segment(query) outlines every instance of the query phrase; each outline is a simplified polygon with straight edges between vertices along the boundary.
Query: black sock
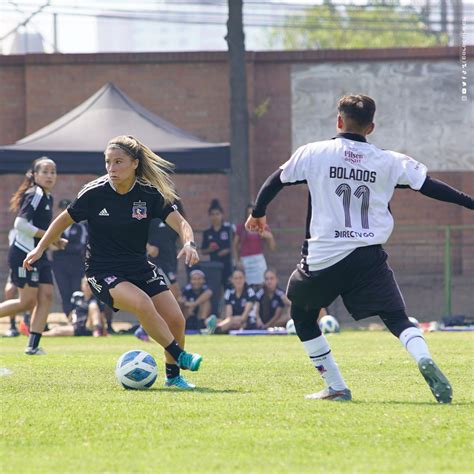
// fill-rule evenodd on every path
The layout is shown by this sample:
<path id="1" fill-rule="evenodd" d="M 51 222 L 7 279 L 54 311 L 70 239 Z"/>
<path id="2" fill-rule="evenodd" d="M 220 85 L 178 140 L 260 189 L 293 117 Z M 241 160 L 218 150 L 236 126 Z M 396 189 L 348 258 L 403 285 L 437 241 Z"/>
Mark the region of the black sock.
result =
<path id="1" fill-rule="evenodd" d="M 180 368 L 176 364 L 172 364 L 166 363 L 166 375 L 167 379 L 170 379 L 179 376 L 180 372 Z"/>
<path id="2" fill-rule="evenodd" d="M 173 340 L 165 349 L 177 362 L 181 353 L 184 352 L 183 350 L 178 344 L 176 340 Z"/>
<path id="3" fill-rule="evenodd" d="M 10 321 L 10 329 L 12 329 L 12 330 L 16 329 L 16 323 L 15 318 L 11 318 Z"/>
<path id="4" fill-rule="evenodd" d="M 42 334 L 41 333 L 31 332 L 30 333 L 28 345 L 29 347 L 36 348 L 40 345 L 39 344 Z"/>

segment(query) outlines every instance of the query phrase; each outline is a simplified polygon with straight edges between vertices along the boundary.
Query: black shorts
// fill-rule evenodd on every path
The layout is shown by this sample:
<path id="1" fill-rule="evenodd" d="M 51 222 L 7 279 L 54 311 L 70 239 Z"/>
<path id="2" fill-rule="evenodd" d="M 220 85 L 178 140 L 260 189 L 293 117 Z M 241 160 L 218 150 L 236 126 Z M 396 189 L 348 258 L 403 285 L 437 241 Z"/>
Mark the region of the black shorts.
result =
<path id="1" fill-rule="evenodd" d="M 86 274 L 89 285 L 94 295 L 105 304 L 112 308 L 115 312 L 120 310 L 114 307 L 113 299 L 109 291 L 122 282 L 128 281 L 138 287 L 151 297 L 168 290 L 168 287 L 163 276 L 154 264 L 147 262 L 146 265 L 139 268 L 131 274 L 113 271 L 107 273 L 101 272 L 96 274 L 93 270 L 87 270 Z"/>
<path id="2" fill-rule="evenodd" d="M 392 270 L 387 263 L 388 255 L 380 245 L 371 246 L 358 248 L 342 260 L 329 268 L 313 272 L 306 272 L 299 266 L 291 276 L 288 284 L 287 295 L 294 305 L 306 310 L 318 309 L 329 306 L 340 294 L 347 309 L 355 320 L 359 320 L 385 312 L 393 312 L 405 309 L 405 304 Z"/>
<path id="3" fill-rule="evenodd" d="M 176 272 L 170 269 L 163 266 L 159 266 L 158 268 L 160 272 L 164 277 L 167 284 L 167 285 L 171 285 L 176 283 L 177 281 L 177 277 Z"/>
<path id="4" fill-rule="evenodd" d="M 23 262 L 27 254 L 14 245 L 9 248 L 8 261 L 10 272 L 10 278 L 12 283 L 18 288 L 23 288 L 27 285 L 35 288 L 39 286 L 39 284 L 53 284 L 53 279 L 51 267 L 51 263 L 45 255 L 35 263 L 32 271 L 23 268 Z"/>
<path id="5" fill-rule="evenodd" d="M 76 337 L 83 336 L 92 336 L 92 331 L 89 330 L 85 325 L 81 324 L 73 324 L 74 336 L 78 336 Z"/>

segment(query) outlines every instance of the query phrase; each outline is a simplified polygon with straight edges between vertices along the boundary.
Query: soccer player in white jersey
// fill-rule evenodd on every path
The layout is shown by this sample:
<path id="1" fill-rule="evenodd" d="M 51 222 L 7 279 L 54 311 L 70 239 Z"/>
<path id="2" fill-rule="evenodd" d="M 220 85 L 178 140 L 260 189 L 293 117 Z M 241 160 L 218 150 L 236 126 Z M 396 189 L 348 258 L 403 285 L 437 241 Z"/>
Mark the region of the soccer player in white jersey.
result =
<path id="1" fill-rule="evenodd" d="M 334 139 L 311 143 L 298 148 L 291 158 L 267 179 L 259 192 L 254 210 L 246 223 L 247 229 L 262 232 L 266 224 L 266 207 L 284 186 L 302 183 L 307 183 L 309 195 L 306 235 L 302 250 L 302 260 L 290 277 L 287 294 L 292 303 L 291 313 L 297 333 L 308 355 L 325 382 L 326 388 L 320 392 L 306 396 L 308 398 L 341 401 L 352 399 L 352 395 L 333 358 L 328 342 L 320 330 L 314 316 L 322 307 L 326 307 L 340 295 L 347 309 L 356 321 L 374 315 L 379 315 L 388 328 L 401 342 L 414 359 L 437 401 L 441 403 L 451 403 L 452 389 L 449 382 L 434 362 L 421 332 L 409 321 L 405 308 L 405 304 L 382 246 L 389 239 L 394 223 L 388 206 L 396 187 L 408 187 L 432 198 L 474 209 L 474 199 L 427 175 L 426 166 L 403 154 L 392 151 L 382 150 L 367 142 L 366 138 L 374 129 L 375 102 L 369 97 L 362 95 L 351 95 L 340 98 L 338 105 L 337 127 L 338 133 Z"/>

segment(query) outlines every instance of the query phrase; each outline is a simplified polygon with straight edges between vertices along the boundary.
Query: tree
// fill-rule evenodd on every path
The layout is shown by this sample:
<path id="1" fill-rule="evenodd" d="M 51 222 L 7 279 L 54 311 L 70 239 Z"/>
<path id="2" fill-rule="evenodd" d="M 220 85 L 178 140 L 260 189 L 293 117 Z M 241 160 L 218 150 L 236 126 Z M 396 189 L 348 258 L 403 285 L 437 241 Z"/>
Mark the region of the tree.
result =
<path id="1" fill-rule="evenodd" d="M 440 32 L 434 32 L 429 26 L 429 19 L 420 12 L 408 7 L 401 7 L 399 0 L 384 1 L 374 1 L 364 7 L 355 5 L 337 6 L 327 0 L 323 5 L 315 6 L 308 9 L 303 16 L 289 16 L 286 20 L 283 27 L 277 27 L 270 33 L 269 42 L 274 47 L 275 43 L 283 43 L 284 49 L 335 49 L 401 47 L 448 45 L 448 36 Z"/>
<path id="2" fill-rule="evenodd" d="M 229 60 L 230 102 L 231 154 L 231 163 L 232 171 L 230 181 L 230 216 L 233 222 L 241 220 L 246 206 L 249 202 L 248 167 L 249 141 L 249 121 L 247 105 L 247 82 L 246 77 L 245 54 L 242 7 L 242 0 L 228 0 L 229 13 L 227 25 L 228 32 L 226 38 L 228 44 Z"/>

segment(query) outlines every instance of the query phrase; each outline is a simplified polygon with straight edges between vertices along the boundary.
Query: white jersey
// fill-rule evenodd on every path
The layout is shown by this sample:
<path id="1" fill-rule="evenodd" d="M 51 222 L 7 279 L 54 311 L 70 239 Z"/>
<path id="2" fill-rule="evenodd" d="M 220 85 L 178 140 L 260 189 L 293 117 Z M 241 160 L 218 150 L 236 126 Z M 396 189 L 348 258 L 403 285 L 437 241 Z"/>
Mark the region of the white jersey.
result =
<path id="1" fill-rule="evenodd" d="M 298 148 L 289 160 L 281 166 L 282 172 L 280 178 L 282 183 L 292 183 L 306 180 L 310 193 L 310 219 L 307 231 L 307 248 L 306 263 L 310 271 L 320 270 L 331 266 L 344 258 L 359 247 L 385 243 L 390 236 L 394 225 L 393 219 L 388 206 L 397 185 L 404 185 L 418 191 L 425 181 L 427 170 L 426 166 L 407 156 L 393 151 L 382 150 L 373 145 L 362 140 L 361 136 L 351 134 L 351 139 L 338 136 L 334 139 L 311 143 Z"/>

